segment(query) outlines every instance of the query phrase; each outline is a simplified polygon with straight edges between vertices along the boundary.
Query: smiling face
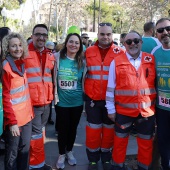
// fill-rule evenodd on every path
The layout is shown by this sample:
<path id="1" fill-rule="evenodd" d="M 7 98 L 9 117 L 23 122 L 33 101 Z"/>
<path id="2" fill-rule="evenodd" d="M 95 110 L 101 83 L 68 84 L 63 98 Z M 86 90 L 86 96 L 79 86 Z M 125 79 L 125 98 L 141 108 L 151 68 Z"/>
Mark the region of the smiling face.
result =
<path id="1" fill-rule="evenodd" d="M 142 45 L 142 41 L 140 36 L 136 33 L 134 32 L 130 32 L 132 33 L 128 33 L 125 38 L 124 41 L 124 45 L 126 49 L 127 53 L 128 53 L 135 59 L 139 56 L 141 49 Z M 131 41 L 131 44 L 127 43 L 130 41 Z"/>
<path id="2" fill-rule="evenodd" d="M 164 48 L 169 49 L 170 47 L 170 22 L 169 20 L 165 20 L 161 22 L 156 25 L 156 35 L 159 40 L 162 44 Z"/>
<path id="3" fill-rule="evenodd" d="M 80 42 L 79 38 L 75 35 L 74 35 L 70 36 L 70 37 L 67 42 L 66 45 L 67 51 L 67 55 L 70 57 L 74 55 L 77 55 L 75 54 L 79 51 L 80 47 Z"/>
<path id="4" fill-rule="evenodd" d="M 10 54 L 14 59 L 15 60 L 16 59 L 20 59 L 22 57 L 23 53 L 23 47 L 21 41 L 17 38 L 13 38 L 9 40 L 9 46 L 8 51 Z"/>
<path id="5" fill-rule="evenodd" d="M 46 41 L 48 38 L 48 33 L 46 29 L 42 27 L 36 27 L 34 30 L 32 37 L 32 39 L 34 46 L 37 50 L 42 51 L 45 45 Z"/>

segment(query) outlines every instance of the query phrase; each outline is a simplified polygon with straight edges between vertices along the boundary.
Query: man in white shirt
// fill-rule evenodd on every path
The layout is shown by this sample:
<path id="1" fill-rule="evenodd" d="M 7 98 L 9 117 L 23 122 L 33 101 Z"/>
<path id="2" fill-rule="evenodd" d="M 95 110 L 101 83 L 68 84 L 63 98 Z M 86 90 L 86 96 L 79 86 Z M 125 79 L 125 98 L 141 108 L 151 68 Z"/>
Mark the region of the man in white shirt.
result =
<path id="1" fill-rule="evenodd" d="M 136 126 L 137 132 L 138 154 L 138 170 L 147 170 L 151 164 L 152 158 L 152 142 L 154 127 L 155 118 L 154 114 L 155 110 L 155 101 L 156 97 L 155 84 L 155 63 L 153 55 L 143 52 L 141 52 L 142 38 L 140 34 L 134 31 L 132 31 L 126 35 L 124 41 L 124 45 L 126 49 L 126 53 L 123 54 L 113 60 L 110 66 L 109 73 L 108 83 L 106 95 L 106 107 L 108 111 L 108 117 L 113 121 L 115 121 L 115 125 L 114 146 L 112 154 L 112 170 L 126 170 L 126 167 L 124 165 L 129 134 L 134 123 Z"/>

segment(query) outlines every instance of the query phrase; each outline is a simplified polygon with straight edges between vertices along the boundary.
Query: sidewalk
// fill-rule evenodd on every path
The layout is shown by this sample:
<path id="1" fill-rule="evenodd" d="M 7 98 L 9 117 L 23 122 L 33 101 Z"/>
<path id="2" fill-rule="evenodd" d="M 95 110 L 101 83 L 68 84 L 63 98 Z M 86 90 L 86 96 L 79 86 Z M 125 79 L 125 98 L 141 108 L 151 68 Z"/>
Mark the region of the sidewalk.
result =
<path id="1" fill-rule="evenodd" d="M 64 170 L 87 170 L 88 168 L 88 160 L 86 155 L 85 140 L 85 133 L 86 117 L 83 113 L 77 130 L 77 135 L 75 143 L 73 150 L 75 156 L 77 160 L 77 165 L 75 166 L 70 166 L 67 162 Z M 59 154 L 58 151 L 58 141 L 56 136 L 55 135 L 55 127 L 56 126 L 47 124 L 46 129 L 46 140 L 45 144 L 46 158 L 46 163 L 52 166 L 53 168 L 53 170 L 57 170 L 56 166 L 55 165 Z M 130 135 L 129 141 L 127 153 L 127 155 L 136 155 L 137 151 L 137 149 L 136 138 L 131 136 Z M 3 162 L 4 156 L 0 156 L 0 169 L 3 170 L 4 170 L 4 167 Z M 101 163 L 99 163 L 98 168 L 99 166 L 99 170 L 103 170 L 102 167 Z M 53 110 L 53 116 L 52 114 L 53 120 L 55 120 L 54 108 Z"/>
<path id="2" fill-rule="evenodd" d="M 71 166 L 67 163 L 66 162 L 66 166 L 64 170 L 87 170 L 88 168 L 88 163 L 89 163 L 86 155 L 85 140 L 85 131 L 86 121 L 86 117 L 83 113 L 77 130 L 77 135 L 74 147 L 73 150 L 75 158 L 76 156 L 77 161 L 77 165 L 75 166 Z M 46 141 L 45 145 L 46 155 L 46 163 L 51 165 L 53 168 L 55 170 L 57 169 L 55 165 L 58 157 L 58 147 L 57 138 L 55 135 L 54 125 L 50 125 L 48 124 L 46 128 Z M 136 138 L 131 136 L 130 135 L 129 141 L 127 153 L 127 155 L 136 155 L 137 151 L 137 149 Z M 99 170 L 103 170 L 101 163 L 99 163 L 98 168 L 99 166 Z"/>

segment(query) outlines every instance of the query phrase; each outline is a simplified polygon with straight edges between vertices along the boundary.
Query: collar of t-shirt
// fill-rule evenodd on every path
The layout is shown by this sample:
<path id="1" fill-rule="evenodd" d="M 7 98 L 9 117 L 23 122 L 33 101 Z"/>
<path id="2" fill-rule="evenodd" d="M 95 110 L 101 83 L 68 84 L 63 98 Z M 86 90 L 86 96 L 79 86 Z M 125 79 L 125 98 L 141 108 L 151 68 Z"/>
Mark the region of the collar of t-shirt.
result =
<path id="1" fill-rule="evenodd" d="M 129 53 L 126 52 L 126 55 L 130 63 L 134 66 L 137 71 L 141 63 L 142 53 L 141 51 L 139 55 L 135 60 Z"/>

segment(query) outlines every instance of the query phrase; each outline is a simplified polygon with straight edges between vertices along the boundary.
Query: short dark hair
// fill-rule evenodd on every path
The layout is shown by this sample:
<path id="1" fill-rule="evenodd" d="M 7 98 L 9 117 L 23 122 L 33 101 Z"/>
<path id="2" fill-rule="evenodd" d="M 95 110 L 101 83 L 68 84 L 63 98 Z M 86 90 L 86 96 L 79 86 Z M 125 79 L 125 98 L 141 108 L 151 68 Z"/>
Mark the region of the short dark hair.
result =
<path id="1" fill-rule="evenodd" d="M 121 35 L 120 33 L 120 38 L 123 38 L 121 39 L 125 38 L 125 37 L 127 33 L 122 33 Z"/>
<path id="2" fill-rule="evenodd" d="M 160 19 L 156 22 L 156 26 L 160 23 L 167 20 L 170 21 L 170 18 L 162 18 Z"/>
<path id="3" fill-rule="evenodd" d="M 46 29 L 48 33 L 48 29 L 46 25 L 44 24 L 36 24 L 33 29 L 32 34 L 34 34 L 34 30 L 38 27 L 41 27 Z"/>
<path id="4" fill-rule="evenodd" d="M 2 41 L 2 40 L 5 36 L 9 34 L 9 31 L 11 31 L 9 27 L 1 27 L 0 30 L 0 41 Z"/>
<path id="5" fill-rule="evenodd" d="M 130 33 L 135 33 L 139 35 L 140 39 L 142 39 L 142 37 L 140 33 L 134 30 L 131 30 L 130 32 L 126 34 L 126 35 Z M 125 37 L 126 37 L 126 36 L 125 35 Z"/>
<path id="6" fill-rule="evenodd" d="M 151 31 L 149 30 L 155 27 L 155 23 L 150 21 L 151 22 L 146 22 L 143 27 L 144 32 L 146 32 Z"/>

